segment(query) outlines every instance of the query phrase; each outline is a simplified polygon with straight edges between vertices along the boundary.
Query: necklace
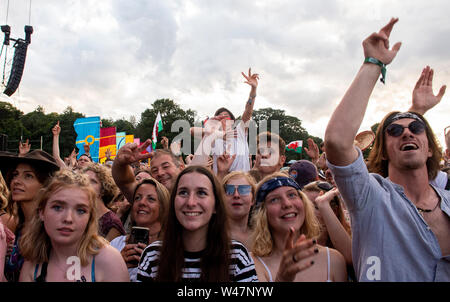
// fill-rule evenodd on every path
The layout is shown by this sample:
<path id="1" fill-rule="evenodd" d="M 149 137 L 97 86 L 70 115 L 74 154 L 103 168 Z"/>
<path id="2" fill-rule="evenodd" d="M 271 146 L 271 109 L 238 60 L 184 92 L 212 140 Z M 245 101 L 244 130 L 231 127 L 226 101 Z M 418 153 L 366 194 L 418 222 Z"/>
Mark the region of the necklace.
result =
<path id="1" fill-rule="evenodd" d="M 430 213 L 434 211 L 438 206 L 440 202 L 440 200 L 439 200 L 436 205 L 433 209 L 423 209 L 419 207 L 416 207 L 419 212 L 419 213 L 423 215 L 423 213 Z"/>

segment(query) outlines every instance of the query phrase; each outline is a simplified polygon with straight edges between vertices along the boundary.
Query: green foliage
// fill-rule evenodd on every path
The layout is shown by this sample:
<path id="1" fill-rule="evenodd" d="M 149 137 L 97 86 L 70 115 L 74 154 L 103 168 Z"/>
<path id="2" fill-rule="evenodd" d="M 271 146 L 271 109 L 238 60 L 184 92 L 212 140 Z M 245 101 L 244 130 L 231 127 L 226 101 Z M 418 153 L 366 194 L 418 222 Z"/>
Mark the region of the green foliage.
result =
<path id="1" fill-rule="evenodd" d="M 307 138 L 311 137 L 315 142 L 319 146 L 322 141 L 320 138 L 310 136 L 306 130 L 302 125 L 301 120 L 293 116 L 286 115 L 284 110 L 268 108 L 263 108 L 258 110 L 254 110 L 252 117 L 257 124 L 258 128 L 258 133 L 265 131 L 265 130 L 273 132 L 272 127 L 272 121 L 278 121 L 279 129 L 279 134 L 287 144 L 293 141 L 299 140 L 303 140 L 303 146 L 307 146 L 306 143 Z M 293 159 L 295 160 L 306 159 L 310 159 L 304 152 L 300 153 L 296 153 L 292 151 L 286 151 L 286 162 Z"/>
<path id="2" fill-rule="evenodd" d="M 32 112 L 25 114 L 7 102 L 0 102 L 0 133 L 7 134 L 9 143 L 8 151 L 18 152 L 18 142 L 21 138 L 30 140 L 32 149 L 40 149 L 40 141 L 42 136 L 44 150 L 51 153 L 53 140 L 52 129 L 59 120 L 61 131 L 59 139 L 60 153 L 61 158 L 69 156 L 75 146 L 76 134 L 73 124 L 77 118 L 85 117 L 83 113 L 76 112 L 69 105 L 62 114 L 54 113 L 46 114 L 44 108 L 39 106 Z M 179 134 L 182 129 L 173 129 L 177 132 L 171 132 L 171 125 L 178 120 L 186 120 L 192 128 L 196 120 L 196 112 L 190 109 L 185 110 L 172 100 L 168 99 L 158 99 L 152 104 L 152 108 L 147 108 L 142 112 L 140 121 L 136 124 L 136 119 L 132 116 L 129 121 L 123 118 L 115 121 L 111 119 L 102 119 L 102 127 L 116 127 L 117 131 L 132 134 L 144 141 L 152 136 L 153 126 L 158 112 L 160 112 L 163 120 L 163 129 L 158 136 L 157 148 L 161 148 L 160 141 L 162 136 L 167 136 L 170 142 Z M 297 117 L 286 115 L 284 110 L 268 108 L 253 111 L 253 119 L 258 127 L 258 133 L 265 130 L 272 131 L 271 121 L 279 121 L 279 133 L 286 143 L 296 140 L 303 140 L 305 147 L 307 138 L 311 137 L 306 130 L 302 125 L 301 120 Z M 287 160 L 296 159 L 310 159 L 305 153 L 286 152 Z M 312 138 L 319 145 L 323 141 L 317 137 Z M 192 152 L 194 145 L 191 140 Z"/>
<path id="3" fill-rule="evenodd" d="M 170 143 L 174 137 L 181 132 L 171 132 L 171 125 L 178 120 L 187 120 L 192 127 L 194 125 L 195 115 L 195 111 L 189 109 L 185 111 L 177 104 L 173 100 L 167 99 L 158 99 L 152 105 L 153 109 L 146 109 L 141 115 L 141 119 L 136 128 L 135 136 L 140 138 L 141 142 L 152 137 L 154 123 L 158 112 L 160 112 L 163 124 L 163 130 L 158 135 L 157 148 L 162 148 L 160 141 L 162 136 L 166 136 L 169 140 Z"/>

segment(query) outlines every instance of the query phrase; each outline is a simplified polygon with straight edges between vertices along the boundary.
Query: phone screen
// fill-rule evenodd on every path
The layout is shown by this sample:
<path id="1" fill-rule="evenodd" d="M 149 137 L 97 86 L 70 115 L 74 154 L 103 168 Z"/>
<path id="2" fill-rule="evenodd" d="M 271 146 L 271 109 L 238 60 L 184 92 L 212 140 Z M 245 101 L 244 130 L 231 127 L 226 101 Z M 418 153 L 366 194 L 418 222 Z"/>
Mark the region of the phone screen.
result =
<path id="1" fill-rule="evenodd" d="M 149 240 L 149 230 L 148 228 L 140 227 L 132 227 L 132 228 L 129 241 L 128 243 L 132 244 L 143 243 L 147 245 Z"/>

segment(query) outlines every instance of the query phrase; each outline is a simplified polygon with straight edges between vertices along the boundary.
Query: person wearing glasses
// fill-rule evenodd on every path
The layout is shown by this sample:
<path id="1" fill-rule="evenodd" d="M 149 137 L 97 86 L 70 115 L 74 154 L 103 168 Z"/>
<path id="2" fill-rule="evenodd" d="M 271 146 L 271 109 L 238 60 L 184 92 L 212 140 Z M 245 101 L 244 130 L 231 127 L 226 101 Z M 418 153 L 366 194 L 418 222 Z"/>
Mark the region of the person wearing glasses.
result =
<path id="1" fill-rule="evenodd" d="M 389 23 L 378 32 L 372 34 L 362 42 L 365 59 L 353 82 L 332 115 L 325 132 L 325 143 L 328 165 L 333 173 L 335 181 L 350 213 L 352 230 L 352 257 L 358 281 L 422 281 L 450 281 L 450 193 L 444 190 L 429 184 L 429 180 L 435 178 L 439 169 L 439 163 L 442 155 L 433 132 L 425 118 L 419 112 L 391 112 L 383 119 L 378 128 L 368 164 L 373 173 L 369 173 L 363 159 L 362 152 L 354 146 L 354 138 L 363 120 L 370 96 L 381 73 L 383 82 L 386 74 L 386 65 L 392 62 L 400 48 L 401 42 L 389 47 L 389 37 L 397 18 L 392 18 Z"/>
<path id="2" fill-rule="evenodd" d="M 238 171 L 234 171 L 225 176 L 222 181 L 225 191 L 225 206 L 228 215 L 231 238 L 244 244 L 247 248 L 251 247 L 250 241 L 251 229 L 251 215 L 254 203 L 255 191 L 256 184 L 251 176 L 246 173 Z"/>

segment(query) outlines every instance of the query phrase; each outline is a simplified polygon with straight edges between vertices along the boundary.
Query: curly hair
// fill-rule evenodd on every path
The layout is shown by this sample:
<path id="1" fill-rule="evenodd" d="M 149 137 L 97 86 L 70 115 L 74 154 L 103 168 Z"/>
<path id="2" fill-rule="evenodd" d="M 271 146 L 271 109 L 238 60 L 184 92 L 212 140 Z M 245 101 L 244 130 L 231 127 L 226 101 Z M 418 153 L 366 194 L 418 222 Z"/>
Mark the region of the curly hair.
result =
<path id="1" fill-rule="evenodd" d="M 96 163 L 92 163 L 83 169 L 83 173 L 86 173 L 87 171 L 91 171 L 95 173 L 101 185 L 101 193 L 100 191 L 101 198 L 105 206 L 109 205 L 116 195 L 118 194 L 119 190 L 113 179 L 111 170 L 100 164 Z"/>
<path id="2" fill-rule="evenodd" d="M 256 211 L 255 215 L 253 217 L 253 221 L 254 229 L 252 235 L 252 240 L 253 244 L 251 250 L 254 255 L 261 257 L 267 256 L 272 253 L 274 242 L 272 236 L 271 227 L 268 221 L 267 210 L 265 202 L 263 202 Z M 305 213 L 305 220 L 299 231 L 300 234 L 304 234 L 309 239 L 319 236 L 320 232 L 320 225 L 315 215 L 313 204 L 305 194 L 299 190 L 297 190 L 300 198 L 302 199 Z M 258 192 L 262 185 L 270 179 L 278 177 L 286 177 L 285 173 L 276 172 L 263 178 L 257 185 L 256 193 Z"/>
<path id="3" fill-rule="evenodd" d="M 56 173 L 50 182 L 48 186 L 41 190 L 37 196 L 38 206 L 29 224 L 25 229 L 22 237 L 19 242 L 19 246 L 21 253 L 26 259 L 39 263 L 48 262 L 51 248 L 51 241 L 40 218 L 40 214 L 43 213 L 49 199 L 56 192 L 68 188 L 75 188 L 80 189 L 86 193 L 89 203 L 89 219 L 84 232 L 80 239 L 77 251 L 77 255 L 80 259 L 83 266 L 88 264 L 89 259 L 89 255 L 96 255 L 102 247 L 109 243 L 98 235 L 98 223 L 95 204 L 96 194 L 92 188 L 87 175 L 79 174 L 65 169 Z"/>

